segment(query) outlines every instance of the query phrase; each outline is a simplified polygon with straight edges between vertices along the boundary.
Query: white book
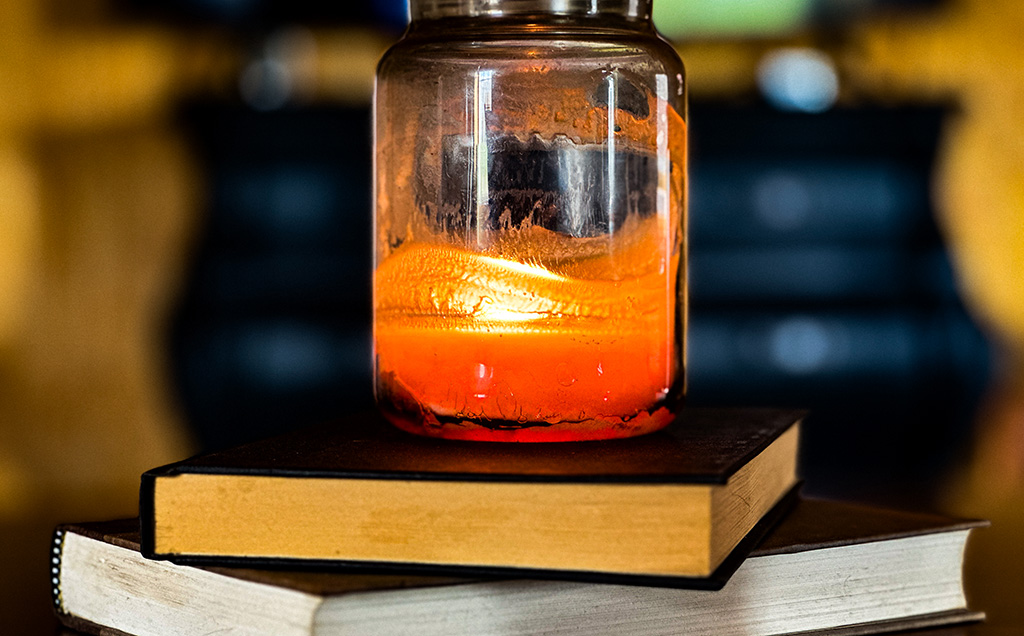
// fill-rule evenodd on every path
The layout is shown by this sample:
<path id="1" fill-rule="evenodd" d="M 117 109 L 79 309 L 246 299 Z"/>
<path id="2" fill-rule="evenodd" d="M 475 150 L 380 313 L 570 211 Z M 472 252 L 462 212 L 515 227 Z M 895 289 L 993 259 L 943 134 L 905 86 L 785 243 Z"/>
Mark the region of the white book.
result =
<path id="1" fill-rule="evenodd" d="M 744 562 L 721 591 L 710 591 L 549 580 L 479 580 L 372 575 L 341 572 L 306 572 L 198 567 L 145 559 L 140 552 L 137 520 L 61 526 L 56 532 L 51 561 L 55 608 L 62 623 L 75 629 L 99 635 L 165 636 L 206 634 L 260 636 L 426 635 L 614 635 L 761 636 L 807 632 L 862 634 L 980 620 L 984 615 L 967 610 L 962 578 L 964 550 L 971 529 L 984 523 L 804 499 Z"/>

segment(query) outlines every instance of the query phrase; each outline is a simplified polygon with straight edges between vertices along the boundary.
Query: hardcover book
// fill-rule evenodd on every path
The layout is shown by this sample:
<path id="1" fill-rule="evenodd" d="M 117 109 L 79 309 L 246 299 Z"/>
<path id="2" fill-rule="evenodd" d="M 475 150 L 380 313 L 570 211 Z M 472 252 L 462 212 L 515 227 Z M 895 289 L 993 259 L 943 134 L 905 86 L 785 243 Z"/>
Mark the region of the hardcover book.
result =
<path id="1" fill-rule="evenodd" d="M 169 636 L 220 633 L 278 636 L 335 636 L 355 634 L 446 636 L 563 634 L 592 635 L 770 636 L 775 634 L 824 632 L 845 636 L 979 621 L 983 615 L 968 609 L 962 588 L 963 552 L 969 534 L 980 522 L 816 500 L 802 500 L 746 560 L 722 590 L 715 591 L 544 580 L 483 580 L 197 567 L 144 559 L 140 552 L 137 520 L 61 526 L 55 534 L 53 558 L 54 600 L 58 617 L 65 625 L 97 635 Z"/>
<path id="2" fill-rule="evenodd" d="M 374 414 L 194 458 L 143 474 L 141 493 L 142 551 L 148 557 L 195 564 L 310 565 L 437 574 L 518 576 L 677 586 L 720 587 L 753 545 L 778 518 L 796 484 L 800 411 L 769 409 L 687 409 L 669 428 L 651 435 L 622 440 L 550 444 L 511 444 L 449 441 L 417 437 L 398 431 Z"/>

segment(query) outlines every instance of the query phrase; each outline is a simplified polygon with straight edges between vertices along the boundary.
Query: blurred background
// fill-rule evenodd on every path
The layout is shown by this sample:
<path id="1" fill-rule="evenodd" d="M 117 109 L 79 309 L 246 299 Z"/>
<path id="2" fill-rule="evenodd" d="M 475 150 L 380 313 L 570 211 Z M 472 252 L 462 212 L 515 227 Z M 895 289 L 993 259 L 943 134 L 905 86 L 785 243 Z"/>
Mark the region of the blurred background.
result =
<path id="1" fill-rule="evenodd" d="M 404 0 L 327 4 L 305 0 L 4 0 L 0 5 L 0 573 L 0 632 L 53 633 L 45 558 L 53 524 L 136 514 L 139 473 L 186 456 L 370 407 L 370 103 L 375 62 L 406 25 Z M 990 518 L 995 525 L 977 535 L 968 562 L 971 599 L 998 625 L 1024 626 L 1019 600 L 1024 560 L 1024 140 L 1017 134 L 1024 108 L 1024 3 L 1006 0 L 656 0 L 655 23 L 677 45 L 690 73 L 692 141 L 690 403 L 810 407 L 802 461 L 807 493 Z"/>

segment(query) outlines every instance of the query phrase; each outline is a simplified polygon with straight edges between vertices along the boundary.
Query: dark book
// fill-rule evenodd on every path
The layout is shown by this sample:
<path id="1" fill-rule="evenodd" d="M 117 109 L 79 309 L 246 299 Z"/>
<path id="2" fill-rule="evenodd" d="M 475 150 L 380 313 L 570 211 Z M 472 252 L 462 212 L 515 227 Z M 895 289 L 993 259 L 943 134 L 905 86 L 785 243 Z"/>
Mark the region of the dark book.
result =
<path id="1" fill-rule="evenodd" d="M 200 564 L 295 564 L 428 573 L 480 574 L 718 588 L 777 518 L 797 483 L 797 451 L 801 411 L 769 409 L 686 409 L 673 425 L 658 433 L 626 440 L 551 444 L 511 444 L 445 441 L 418 437 L 397 431 L 375 413 L 202 456 L 146 472 L 141 481 L 142 552 L 148 557 Z"/>
<path id="2" fill-rule="evenodd" d="M 138 520 L 61 526 L 55 534 L 53 557 L 54 600 L 59 620 L 67 626 L 97 635 L 172 636 L 228 632 L 272 636 L 331 636 L 343 634 L 499 635 L 592 634 L 642 635 L 668 632 L 685 636 L 764 636 L 787 633 L 822 632 L 845 636 L 979 621 L 983 615 L 968 610 L 962 587 L 962 560 L 968 535 L 980 522 L 805 499 L 773 530 L 720 591 L 537 580 L 481 580 L 196 567 L 147 560 L 140 554 Z"/>

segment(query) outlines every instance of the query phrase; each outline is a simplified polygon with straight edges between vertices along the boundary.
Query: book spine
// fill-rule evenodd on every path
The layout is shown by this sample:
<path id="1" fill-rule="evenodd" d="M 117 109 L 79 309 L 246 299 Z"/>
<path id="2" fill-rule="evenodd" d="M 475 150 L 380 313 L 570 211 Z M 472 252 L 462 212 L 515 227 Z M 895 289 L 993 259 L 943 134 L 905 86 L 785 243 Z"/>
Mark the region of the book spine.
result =
<path id="1" fill-rule="evenodd" d="M 140 540 L 140 551 L 145 558 L 155 558 L 155 520 L 154 495 L 157 476 L 151 472 L 146 472 L 141 477 L 139 500 Z"/>
<path id="2" fill-rule="evenodd" d="M 66 529 L 62 527 L 58 527 L 54 532 L 51 544 L 50 559 L 50 571 L 51 597 L 55 612 L 59 615 L 66 614 L 63 603 L 63 598 L 61 588 L 61 577 L 64 539 L 66 535 Z"/>

